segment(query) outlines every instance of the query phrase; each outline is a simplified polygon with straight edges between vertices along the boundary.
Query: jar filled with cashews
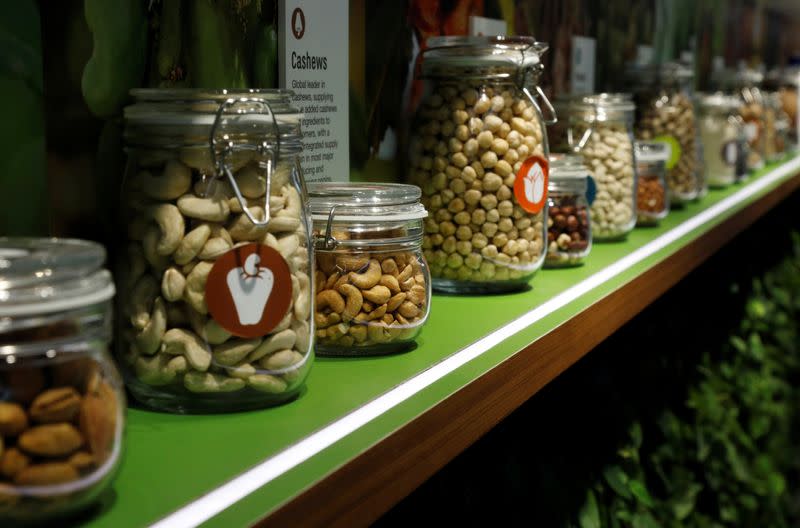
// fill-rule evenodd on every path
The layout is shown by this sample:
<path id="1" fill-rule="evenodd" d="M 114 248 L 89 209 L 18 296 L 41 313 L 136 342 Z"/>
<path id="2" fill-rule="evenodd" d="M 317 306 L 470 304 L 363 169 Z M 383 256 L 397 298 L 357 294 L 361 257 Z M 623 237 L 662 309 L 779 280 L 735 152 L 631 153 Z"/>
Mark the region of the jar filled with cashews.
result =
<path id="1" fill-rule="evenodd" d="M 389 354 L 410 349 L 427 319 L 430 308 L 431 283 L 429 270 L 422 253 L 423 223 L 428 214 L 420 203 L 421 191 L 417 186 L 398 184 L 317 183 L 308 185 L 315 243 L 315 350 L 319 355 L 340 356 L 359 356 Z"/>
<path id="2" fill-rule="evenodd" d="M 599 241 L 623 240 L 636 224 L 636 168 L 634 160 L 633 137 L 634 109 L 630 94 L 600 93 L 602 94 L 584 95 L 559 100 L 556 104 L 556 110 L 561 118 L 558 123 L 549 129 L 551 142 L 558 150 L 575 152 L 582 157 L 587 168 L 591 171 L 597 186 L 597 196 L 591 207 L 594 239 Z"/>
<path id="3" fill-rule="evenodd" d="M 313 269 L 307 197 L 298 158 L 302 151 L 298 110 L 290 104 L 291 92 L 278 90 L 219 91 L 134 89 L 135 103 L 125 109 L 125 139 L 128 161 L 122 195 L 123 241 L 118 260 L 117 352 L 126 382 L 134 397 L 145 405 L 173 412 L 222 412 L 267 406 L 290 400 L 300 393 L 313 359 L 312 284 Z"/>
<path id="4" fill-rule="evenodd" d="M 691 69 L 681 63 L 673 62 L 659 65 L 641 66 L 633 66 L 626 72 L 626 76 L 633 86 L 636 115 L 635 134 L 637 139 L 648 141 L 657 141 L 667 143 L 670 153 L 666 166 L 671 205 L 680 206 L 696 198 L 702 186 L 698 176 L 699 166 L 698 153 L 699 149 L 695 114 L 691 97 L 691 85 L 694 75 Z"/>
<path id="5" fill-rule="evenodd" d="M 415 116 L 411 132 L 408 181 L 421 187 L 423 204 L 430 214 L 425 222 L 424 255 L 430 267 L 434 290 L 455 293 L 489 293 L 524 289 L 542 265 L 546 251 L 546 169 L 549 152 L 540 102 L 547 109 L 548 119 L 555 120 L 554 110 L 536 82 L 542 69 L 540 58 L 548 46 L 528 37 L 438 37 L 429 39 L 422 59 L 421 74 L 427 88 Z"/>

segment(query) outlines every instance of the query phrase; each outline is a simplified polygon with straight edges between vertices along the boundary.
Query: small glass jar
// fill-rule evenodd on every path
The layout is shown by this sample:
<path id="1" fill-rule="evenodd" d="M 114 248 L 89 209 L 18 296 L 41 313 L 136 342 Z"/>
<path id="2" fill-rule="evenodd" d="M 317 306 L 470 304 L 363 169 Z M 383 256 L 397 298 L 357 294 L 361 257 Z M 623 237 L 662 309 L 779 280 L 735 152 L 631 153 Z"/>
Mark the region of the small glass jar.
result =
<path id="1" fill-rule="evenodd" d="M 421 192 L 417 186 L 397 184 L 355 184 L 317 183 L 309 185 L 310 206 L 314 225 L 316 272 L 315 349 L 319 355 L 344 356 L 379 355 L 409 350 L 429 316 L 431 286 L 430 275 L 422 250 L 424 223 L 427 213 L 420 202 Z"/>
<path id="2" fill-rule="evenodd" d="M 736 99 L 720 93 L 712 94 L 698 94 L 698 120 L 701 140 L 704 146 L 704 165 L 705 179 L 710 187 L 720 188 L 733 184 L 736 179 L 737 140 L 741 126 L 741 121 L 736 118 L 739 105 Z"/>
<path id="3" fill-rule="evenodd" d="M 778 161 L 784 157 L 787 152 L 787 147 L 789 140 L 789 118 L 783 109 L 780 94 L 776 91 L 764 92 L 765 101 L 767 108 L 767 132 L 772 131 L 771 135 L 767 135 L 767 161 L 771 163 Z"/>
<path id="4" fill-rule="evenodd" d="M 786 149 L 791 152 L 797 151 L 800 146 L 800 112 L 798 112 L 798 108 L 800 101 L 800 67 L 796 66 L 781 71 L 779 93 L 781 102 L 781 106 L 788 119 L 788 131 L 789 143 Z"/>
<path id="5" fill-rule="evenodd" d="M 555 127 L 557 131 L 560 126 L 562 133 L 557 133 L 565 147 L 565 151 L 577 152 L 583 159 L 586 166 L 591 171 L 597 186 L 597 196 L 591 207 L 595 241 L 622 240 L 634 228 L 636 221 L 635 205 L 636 183 L 633 143 L 634 106 L 630 94 L 611 94 L 604 93 L 574 97 L 556 105 L 556 110 L 562 119 Z"/>
<path id="6" fill-rule="evenodd" d="M 128 387 L 136 399 L 154 408 L 176 412 L 207 412 L 240 410 L 282 403 L 298 395 L 312 362 L 312 266 L 307 198 L 298 158 L 302 152 L 298 110 L 290 105 L 291 92 L 275 90 L 228 91 L 176 90 L 133 90 L 135 103 L 125 109 L 125 138 L 128 161 L 122 196 L 123 227 L 119 261 L 118 355 Z"/>
<path id="7" fill-rule="evenodd" d="M 553 154 L 550 158 L 550 170 L 548 186 L 548 247 L 544 268 L 553 268 L 575 266 L 583 263 L 591 250 L 592 240 L 591 214 L 587 196 L 588 179 L 591 177 L 580 156 Z"/>
<path id="8" fill-rule="evenodd" d="M 666 165 L 671 204 L 680 205 L 695 199 L 701 186 L 698 180 L 698 154 L 696 120 L 690 93 L 693 74 L 689 68 L 679 63 L 666 63 L 656 67 L 649 66 L 633 68 L 626 73 L 634 85 L 634 94 L 637 115 L 636 122 L 636 137 L 641 140 L 665 142 L 668 146 L 670 155 Z"/>
<path id="9" fill-rule="evenodd" d="M 426 88 L 411 129 L 409 181 L 421 187 L 423 192 L 422 202 L 431 215 L 427 222 L 424 242 L 435 290 L 456 293 L 490 293 L 524 289 L 544 261 L 546 230 L 546 178 L 548 146 L 543 117 L 535 93 L 554 119 L 553 109 L 536 83 L 542 67 L 540 57 L 548 47 L 528 37 L 442 37 L 429 39 L 427 48 L 423 53 L 421 72 Z M 532 202 L 526 198 L 529 190 Z"/>
<path id="10" fill-rule="evenodd" d="M 767 132 L 767 113 L 766 102 L 760 87 L 764 77 L 763 73 L 749 69 L 741 69 L 734 71 L 728 71 L 723 77 L 723 83 L 739 100 L 739 113 L 743 120 L 749 146 L 748 161 L 748 170 L 753 171 L 763 167 L 767 156 L 767 136 L 774 135 L 774 121 L 772 124 L 773 130 Z"/>
<path id="11" fill-rule="evenodd" d="M 0 525 L 4 526 L 66 516 L 90 505 L 110 484 L 120 463 L 123 440 L 125 399 L 121 379 L 107 352 L 111 335 L 111 299 L 115 293 L 110 273 L 102 268 L 105 250 L 97 244 L 77 240 L 59 239 L 0 238 Z"/>
<path id="12" fill-rule="evenodd" d="M 638 184 L 637 189 L 637 226 L 656 226 L 669 213 L 670 199 L 666 179 L 666 163 L 669 157 L 668 147 L 665 143 L 657 142 L 636 142 L 635 146 Z"/>

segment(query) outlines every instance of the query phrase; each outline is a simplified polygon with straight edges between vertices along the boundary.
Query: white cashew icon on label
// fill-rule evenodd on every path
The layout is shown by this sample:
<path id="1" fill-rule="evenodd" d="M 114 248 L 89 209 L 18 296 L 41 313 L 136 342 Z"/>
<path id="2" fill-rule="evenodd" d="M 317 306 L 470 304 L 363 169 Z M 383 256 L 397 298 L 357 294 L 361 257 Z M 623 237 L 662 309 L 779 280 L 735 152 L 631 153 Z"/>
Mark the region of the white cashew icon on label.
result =
<path id="1" fill-rule="evenodd" d="M 534 204 L 538 203 L 542 200 L 544 193 L 544 173 L 539 163 L 535 163 L 528 171 L 524 178 L 524 184 L 525 198 L 530 202 Z"/>
<path id="2" fill-rule="evenodd" d="M 272 291 L 274 283 L 274 274 L 269 268 L 259 266 L 261 259 L 257 253 L 253 253 L 246 258 L 243 266 L 231 269 L 227 274 L 226 281 L 236 309 L 240 324 L 245 325 L 254 325 L 259 323 L 262 318 L 263 312 Z"/>

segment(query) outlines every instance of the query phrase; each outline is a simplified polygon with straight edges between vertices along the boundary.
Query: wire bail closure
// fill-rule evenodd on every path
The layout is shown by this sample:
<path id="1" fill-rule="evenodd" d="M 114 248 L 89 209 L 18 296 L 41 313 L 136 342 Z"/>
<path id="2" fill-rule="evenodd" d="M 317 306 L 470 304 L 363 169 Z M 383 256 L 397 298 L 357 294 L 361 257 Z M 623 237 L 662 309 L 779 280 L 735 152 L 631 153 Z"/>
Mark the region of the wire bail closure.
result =
<path id="1" fill-rule="evenodd" d="M 245 146 L 237 149 L 233 140 L 223 131 L 221 140 L 217 140 L 217 131 L 222 125 L 222 117 L 229 108 L 241 103 L 253 103 L 264 106 L 266 111 L 256 113 L 265 113 L 271 117 L 276 139 L 275 141 L 278 151 L 280 150 L 280 134 L 278 124 L 274 113 L 269 103 L 263 99 L 243 97 L 239 98 L 229 98 L 220 104 L 215 114 L 215 118 L 211 128 L 209 141 L 212 161 L 216 169 L 215 179 L 220 178 L 222 173 L 226 176 L 246 216 L 255 226 L 264 227 L 269 223 L 271 218 L 269 202 L 271 194 L 271 183 L 277 151 L 269 141 L 262 141 L 254 148 L 266 161 L 266 190 L 264 208 L 264 220 L 258 220 L 247 205 L 247 201 L 242 194 L 231 170 L 230 165 L 226 162 L 226 158 L 238 150 L 249 150 L 253 147 Z M 239 110 L 236 114 L 245 115 L 255 112 L 247 110 Z M 222 144 L 221 153 L 217 153 L 217 146 Z"/>

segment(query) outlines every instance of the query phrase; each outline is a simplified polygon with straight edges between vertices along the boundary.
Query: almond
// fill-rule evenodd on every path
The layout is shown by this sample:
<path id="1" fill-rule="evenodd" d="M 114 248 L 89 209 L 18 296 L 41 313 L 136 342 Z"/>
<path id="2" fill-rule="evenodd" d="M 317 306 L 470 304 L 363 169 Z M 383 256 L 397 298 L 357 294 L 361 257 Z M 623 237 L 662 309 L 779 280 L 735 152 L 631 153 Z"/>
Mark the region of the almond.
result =
<path id="1" fill-rule="evenodd" d="M 73 425 L 66 423 L 56 423 L 36 426 L 24 432 L 18 439 L 18 446 L 27 453 L 38 456 L 57 457 L 66 456 L 78 449 L 84 443 L 80 433 Z"/>
<path id="2" fill-rule="evenodd" d="M 31 465 L 16 475 L 14 479 L 15 484 L 22 486 L 51 485 L 68 482 L 79 479 L 79 475 L 76 469 L 67 463 L 58 462 Z"/>
<path id="3" fill-rule="evenodd" d="M 13 447 L 6 450 L 0 460 L 0 474 L 6 478 L 11 479 L 18 473 L 27 467 L 30 463 L 30 458 L 15 447 Z"/>
<path id="4" fill-rule="evenodd" d="M 116 422 L 116 398 L 112 390 L 104 383 L 100 384 L 101 389 L 95 394 L 87 394 L 83 399 L 80 410 L 79 419 L 80 428 L 87 442 L 89 449 L 98 461 L 103 460 L 112 444 L 114 438 Z"/>
<path id="5" fill-rule="evenodd" d="M 79 393 L 72 387 L 60 387 L 47 390 L 39 395 L 33 402 L 29 411 L 31 417 L 35 422 L 44 423 L 69 422 L 73 420 L 77 414 L 80 408 L 81 398 Z"/>
<path id="6" fill-rule="evenodd" d="M 94 468 L 95 462 L 94 456 L 85 451 L 79 451 L 72 455 L 67 462 L 81 473 L 85 473 Z"/>
<path id="7" fill-rule="evenodd" d="M 4 402 L 0 401 L 0 435 L 5 436 L 16 436 L 23 432 L 28 427 L 28 421 L 27 416 L 23 408 L 18 404 L 11 402 Z"/>

